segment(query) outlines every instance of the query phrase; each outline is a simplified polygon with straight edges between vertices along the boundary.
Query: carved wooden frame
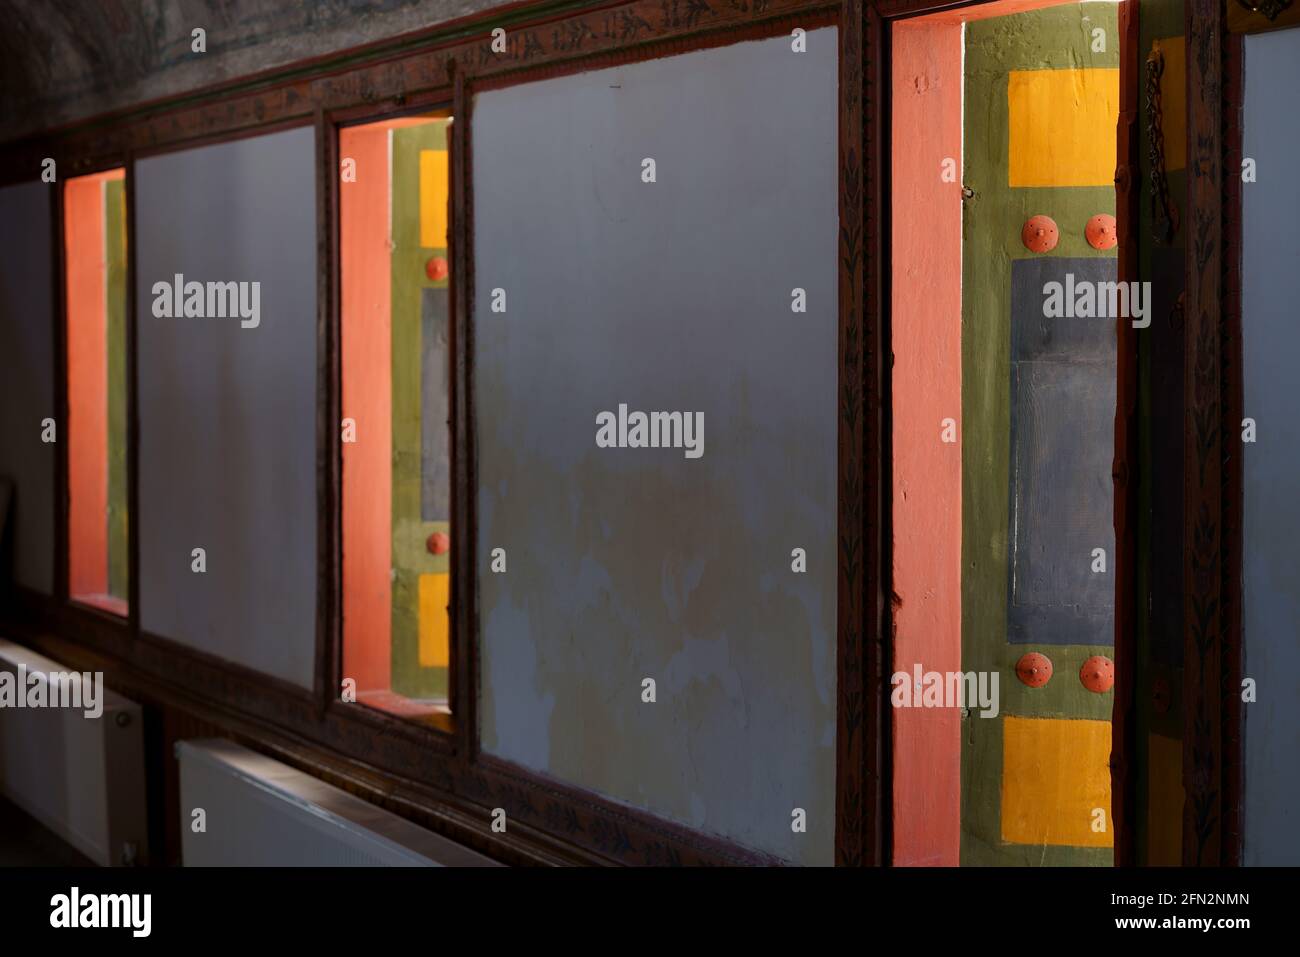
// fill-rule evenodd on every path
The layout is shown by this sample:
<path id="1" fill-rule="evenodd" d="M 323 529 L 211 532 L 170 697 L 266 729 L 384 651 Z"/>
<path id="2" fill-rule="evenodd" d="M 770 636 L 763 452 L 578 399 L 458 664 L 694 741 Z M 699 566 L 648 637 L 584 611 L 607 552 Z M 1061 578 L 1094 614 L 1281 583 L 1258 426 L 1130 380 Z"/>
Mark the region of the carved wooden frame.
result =
<path id="1" fill-rule="evenodd" d="M 1241 415 L 1239 280 L 1240 198 L 1232 178 L 1222 174 L 1234 148 L 1240 150 L 1239 128 L 1224 109 L 1240 108 L 1240 44 L 1228 36 L 1225 4 L 1219 0 L 1186 0 L 1188 183 L 1186 211 L 1190 239 L 1187 257 L 1186 362 L 1184 413 L 1185 554 L 1184 789 L 1183 861 L 1189 865 L 1233 865 L 1240 861 L 1242 772 L 1241 651 L 1240 448 L 1224 439 L 1235 434 Z M 1119 366 L 1115 466 L 1118 567 L 1136 558 L 1133 518 L 1138 508 L 1136 465 L 1136 368 L 1127 361 Z M 1133 863 L 1134 758 L 1132 701 L 1117 698 L 1113 759 L 1117 864 Z M 973 4 L 964 0 L 880 0 L 867 4 L 868 50 L 887 56 L 887 22 Z M 888 86 L 877 55 L 870 55 L 870 90 L 883 92 L 867 98 L 868 140 L 876 145 L 887 141 Z M 1132 663 L 1138 601 L 1131 587 L 1116 595 L 1116 656 Z M 867 152 L 867 182 L 887 182 L 887 153 Z M 1120 135 L 1134 148 L 1130 113 L 1136 90 L 1124 90 Z M 873 270 L 889 281 L 879 236 L 870 250 Z M 1121 179 L 1117 205 L 1136 201 L 1136 189 Z M 866 320 L 888 330 L 879 298 Z M 1137 16 L 1123 22 L 1132 43 Z M 1134 208 L 1119 209 L 1121 218 L 1135 215 Z"/>
<path id="2" fill-rule="evenodd" d="M 1241 661 L 1240 443 L 1233 441 L 1240 419 L 1240 327 L 1225 278 L 1232 265 L 1228 249 L 1230 204 L 1236 204 L 1235 225 L 1240 228 L 1239 199 L 1226 172 L 1230 149 L 1227 102 L 1228 89 L 1239 88 L 1239 79 L 1229 75 L 1226 6 L 1219 0 L 1186 0 L 1187 72 L 1188 248 L 1185 317 L 1186 359 L 1184 469 L 1186 550 L 1184 555 L 1185 617 L 1183 781 L 1186 794 L 1183 823 L 1183 864 L 1200 866 L 1231 865 L 1240 862 L 1241 808 Z M 1230 249 L 1239 256 L 1239 235 Z"/>

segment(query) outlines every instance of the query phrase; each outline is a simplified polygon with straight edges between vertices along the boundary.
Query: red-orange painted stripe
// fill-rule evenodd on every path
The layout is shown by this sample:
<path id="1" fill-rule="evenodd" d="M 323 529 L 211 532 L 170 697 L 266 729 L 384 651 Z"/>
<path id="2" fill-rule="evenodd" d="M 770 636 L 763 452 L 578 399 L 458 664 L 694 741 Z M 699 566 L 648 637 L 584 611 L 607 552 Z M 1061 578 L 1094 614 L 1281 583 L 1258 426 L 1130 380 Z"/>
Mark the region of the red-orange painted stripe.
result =
<path id="1" fill-rule="evenodd" d="M 914 21 L 895 24 L 893 35 L 893 110 L 892 305 L 895 363 L 893 372 L 894 446 L 893 478 L 894 590 L 902 600 L 895 613 L 894 670 L 910 673 L 917 662 L 925 672 L 961 670 L 961 256 L 962 36 L 960 23 Z M 957 709 L 898 709 L 893 712 L 893 855 L 895 865 L 958 865 L 960 858 L 961 720 Z M 956 419 L 958 442 L 941 443 L 941 421 Z M 945 157 L 956 162 L 954 182 L 941 180 Z"/>
<path id="2" fill-rule="evenodd" d="M 107 327 L 104 181 L 124 177 L 121 169 L 68 180 L 64 190 L 65 282 L 67 310 L 67 376 L 68 422 L 64 425 L 68 443 L 69 519 L 69 591 L 72 596 L 106 595 L 108 588 L 108 506 Z"/>
<path id="3" fill-rule="evenodd" d="M 391 369 L 391 254 L 388 244 L 389 166 L 388 129 L 403 124 L 399 121 L 344 128 L 340 133 L 340 157 L 355 161 L 356 182 L 340 182 L 342 415 L 355 420 L 357 442 L 343 444 L 343 677 L 356 679 L 358 690 L 387 690 L 391 683 L 391 496 L 392 492 Z"/>

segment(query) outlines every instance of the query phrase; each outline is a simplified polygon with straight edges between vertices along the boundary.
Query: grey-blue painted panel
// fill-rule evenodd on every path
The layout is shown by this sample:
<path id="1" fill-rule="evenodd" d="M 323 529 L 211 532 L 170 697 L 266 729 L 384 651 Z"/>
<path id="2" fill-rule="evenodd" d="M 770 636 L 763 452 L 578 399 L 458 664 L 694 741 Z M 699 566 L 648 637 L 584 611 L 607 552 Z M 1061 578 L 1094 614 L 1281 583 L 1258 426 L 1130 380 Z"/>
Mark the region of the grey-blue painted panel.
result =
<path id="1" fill-rule="evenodd" d="M 1300 363 L 1300 325 L 1297 321 L 1300 282 L 1295 253 L 1300 244 L 1300 182 L 1295 173 L 1295 159 L 1300 153 L 1300 115 L 1294 103 L 1300 84 L 1300 30 L 1290 29 L 1245 37 L 1244 155 L 1257 162 L 1257 182 L 1243 184 L 1242 317 L 1244 415 L 1257 421 L 1257 442 L 1241 446 L 1243 474 L 1243 618 L 1246 675 L 1257 681 L 1257 700 L 1245 705 L 1244 860 L 1249 865 L 1300 865 L 1300 669 L 1300 439 L 1300 401 L 1297 397 Z M 1235 430 L 1224 436 L 1225 444 L 1241 441 Z"/>
<path id="2" fill-rule="evenodd" d="M 1010 544 L 1008 639 L 1011 643 L 1104 645 L 1113 643 L 1114 541 L 1111 468 L 1114 446 L 1116 320 L 1112 318 L 1078 317 L 1049 318 L 1044 315 L 1045 285 L 1054 281 L 1067 290 L 1067 275 L 1073 276 L 1073 284 L 1114 282 L 1117 266 L 1113 259 L 1043 257 L 1012 262 Z M 1093 551 L 1105 549 L 1106 573 L 1093 572 Z"/>
<path id="3" fill-rule="evenodd" d="M 693 827 L 802 863 L 833 862 L 835 776 L 838 126 L 836 30 L 809 32 L 807 53 L 794 53 L 786 36 L 484 92 L 474 109 L 475 335 L 481 632 L 481 743 L 486 752 Z M 703 412 L 704 454 L 696 459 L 670 448 L 597 448 L 596 416 L 622 403 L 631 410 Z M 489 572 L 490 551 L 500 546 L 508 555 L 506 574 Z M 791 572 L 793 548 L 807 549 L 807 573 Z M 807 834 L 791 831 L 793 809 L 807 811 Z M 807 290 L 807 312 L 791 311 L 794 288 Z M 494 288 L 506 292 L 506 312 L 491 311 Z M 646 678 L 656 680 L 656 703 L 641 700 Z M 655 160 L 656 182 L 642 182 L 646 158 Z"/>
<path id="4" fill-rule="evenodd" d="M 313 684 L 316 590 L 316 237 L 314 130 L 299 129 L 142 159 L 135 168 L 138 327 L 140 611 L 143 628 L 193 648 L 308 688 Z M 196 281 L 260 282 L 260 324 L 243 329 L 238 318 L 157 318 L 153 313 L 155 282 L 172 283 L 175 273 Z M 191 571 L 194 548 L 206 550 L 206 573 Z"/>
<path id="5" fill-rule="evenodd" d="M 449 350 L 449 297 L 447 289 L 423 288 L 421 303 L 421 516 L 424 521 L 449 521 L 450 513 Z"/>
<path id="6" fill-rule="evenodd" d="M 13 572 L 17 583 L 48 595 L 53 592 L 55 444 L 42 442 L 42 420 L 55 417 L 53 338 L 53 275 L 50 192 L 60 186 L 36 181 L 0 189 L 0 476 L 12 479 L 15 485 L 9 520 L 13 528 Z M 58 439 L 67 438 L 61 430 Z"/>

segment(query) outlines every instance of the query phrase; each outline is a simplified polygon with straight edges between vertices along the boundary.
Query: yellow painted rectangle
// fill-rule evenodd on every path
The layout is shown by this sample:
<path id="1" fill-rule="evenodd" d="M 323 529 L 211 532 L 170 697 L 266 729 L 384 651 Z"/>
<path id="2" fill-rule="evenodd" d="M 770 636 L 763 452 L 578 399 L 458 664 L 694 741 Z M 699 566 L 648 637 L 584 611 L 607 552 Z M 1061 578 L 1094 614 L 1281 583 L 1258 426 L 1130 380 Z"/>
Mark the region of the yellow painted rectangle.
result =
<path id="1" fill-rule="evenodd" d="M 1118 115 L 1119 69 L 1078 68 L 1057 70 L 1011 71 L 1008 82 L 1009 131 L 1008 136 L 1009 186 L 1016 187 L 1104 186 L 1113 184 L 1117 157 L 1116 138 Z"/>
<path id="2" fill-rule="evenodd" d="M 1182 822 L 1184 799 L 1184 790 L 1182 782 L 1182 741 L 1153 733 L 1148 735 L 1148 864 L 1154 866 L 1179 866 L 1182 862 Z"/>
<path id="3" fill-rule="evenodd" d="M 1162 125 L 1166 171 L 1181 170 L 1186 166 L 1186 95 L 1185 43 L 1182 35 L 1155 40 L 1164 54 L 1165 66 L 1161 77 Z M 1142 107 L 1145 111 L 1145 94 Z"/>
<path id="4" fill-rule="evenodd" d="M 449 663 L 449 573 L 420 574 L 419 581 L 419 662 L 421 667 L 447 667 Z"/>
<path id="5" fill-rule="evenodd" d="M 1007 717 L 1003 726 L 1003 770 L 1001 812 L 1002 840 L 1015 844 L 1112 847 L 1110 756 L 1111 748 L 1111 724 L 1107 721 Z M 1104 812 L 1105 831 L 1094 831 L 1094 821 L 1102 818 L 1093 812 L 1099 808 Z"/>
<path id="6" fill-rule="evenodd" d="M 423 248 L 447 248 L 447 213 L 449 182 L 448 152 L 444 150 L 421 150 L 419 154 L 420 228 L 421 244 Z"/>

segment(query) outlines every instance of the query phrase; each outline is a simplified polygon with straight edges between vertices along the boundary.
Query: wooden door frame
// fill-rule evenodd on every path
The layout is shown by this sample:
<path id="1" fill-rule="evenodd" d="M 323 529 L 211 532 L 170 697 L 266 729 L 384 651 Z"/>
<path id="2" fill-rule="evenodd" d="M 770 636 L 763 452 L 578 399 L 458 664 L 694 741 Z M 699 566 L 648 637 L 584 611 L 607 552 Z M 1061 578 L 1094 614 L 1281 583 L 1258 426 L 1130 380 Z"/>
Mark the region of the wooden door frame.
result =
<path id="1" fill-rule="evenodd" d="M 1118 675 L 1136 675 L 1136 626 L 1139 604 L 1136 588 L 1138 484 L 1138 452 L 1136 331 L 1125 321 L 1117 325 L 1116 404 L 1112 474 L 1114 485 L 1115 575 L 1115 628 L 1114 651 Z M 1121 49 L 1120 114 L 1117 130 L 1116 179 L 1117 232 L 1121 239 L 1118 257 L 1119 280 L 1136 279 L 1137 267 L 1138 146 L 1136 120 L 1138 84 L 1138 0 L 1127 0 L 1118 10 Z M 1134 680 L 1117 680 L 1112 725 L 1112 817 L 1116 866 L 1133 863 L 1136 809 L 1134 726 L 1136 716 Z M 869 25 L 879 49 L 888 53 L 890 25 L 898 21 L 951 10 L 981 6 L 995 0 L 881 0 L 869 6 Z M 884 91 L 883 101 L 867 114 L 874 119 L 870 138 L 885 145 L 874 174 L 866 174 L 869 181 L 884 181 L 883 235 L 889 235 L 888 184 L 891 129 L 888 112 L 892 90 L 887 62 L 875 89 Z M 887 282 L 891 266 L 885 246 L 873 249 L 874 268 Z M 888 293 L 880 298 L 881 313 L 875 320 L 888 332 Z"/>
<path id="2" fill-rule="evenodd" d="M 1243 183 L 1244 35 L 1298 27 L 1300 11 L 1292 2 L 1253 11 L 1233 0 L 1217 6 L 1207 0 L 1188 0 L 1188 152 L 1199 193 L 1189 176 L 1189 203 L 1200 200 L 1211 204 L 1210 229 L 1203 248 L 1188 260 L 1189 293 L 1193 274 L 1201 284 L 1202 326 L 1198 329 L 1197 362 L 1187 359 L 1189 417 L 1198 433 L 1211 432 L 1188 456 L 1198 466 L 1219 463 L 1218 489 L 1207 478 L 1200 496 L 1211 521 L 1205 525 L 1207 542 L 1198 541 L 1187 557 L 1186 574 L 1213 575 L 1216 560 L 1219 573 L 1218 617 L 1206 614 L 1204 631 L 1189 629 L 1185 656 L 1196 653 L 1203 676 L 1201 692 L 1188 709 L 1188 738 L 1184 743 L 1184 781 L 1188 796 L 1184 820 L 1183 864 L 1207 866 L 1239 866 L 1243 862 L 1245 769 L 1245 712 L 1241 695 L 1244 670 L 1242 551 L 1243 495 L 1241 424 L 1244 416 L 1242 326 Z M 1185 518 L 1189 536 L 1196 518 L 1190 507 Z M 1192 49 L 1202 72 L 1193 80 Z M 1194 132 L 1191 120 L 1194 110 L 1202 119 Z M 1203 370 L 1193 389 L 1193 368 Z M 1192 313 L 1189 295 L 1187 318 L 1190 327 Z M 1200 731 L 1194 740 L 1189 737 L 1194 726 Z M 1205 689 L 1217 680 L 1215 692 Z"/>
<path id="3" fill-rule="evenodd" d="M 1185 0 L 1187 83 L 1187 241 L 1185 318 L 1184 555 L 1185 608 L 1183 782 L 1186 796 L 1183 819 L 1183 864 L 1190 866 L 1239 865 L 1241 848 L 1241 495 L 1239 426 L 1241 401 L 1239 311 L 1234 305 L 1225 277 L 1240 254 L 1239 190 L 1229 174 L 1232 145 L 1228 130 L 1228 92 L 1240 88 L 1240 59 L 1232 78 L 1224 0 Z"/>
<path id="4" fill-rule="evenodd" d="M 1186 369 L 1184 397 L 1184 571 L 1185 669 L 1183 859 L 1189 865 L 1230 865 L 1240 862 L 1241 786 L 1240 465 L 1239 446 L 1229 441 L 1240 423 L 1240 345 L 1236 282 L 1240 243 L 1240 192 L 1223 172 L 1240 146 L 1238 125 L 1225 121 L 1225 105 L 1240 85 L 1240 48 L 1227 39 L 1227 13 L 1222 0 L 1187 0 L 1185 7 L 1189 243 L 1186 258 Z M 1115 485 L 1117 570 L 1135 570 L 1139 477 L 1137 473 L 1137 378 L 1133 329 L 1121 329 L 1117 386 Z M 870 92 L 883 91 L 883 99 L 866 101 L 867 137 L 872 144 L 889 143 L 888 29 L 897 20 L 973 5 L 984 0 L 883 0 L 867 4 L 867 59 L 871 67 Z M 1118 684 L 1111 756 L 1116 864 L 1136 864 L 1135 686 Z M 1123 60 L 1131 65 L 1121 92 L 1117 206 L 1122 234 L 1127 221 L 1136 222 L 1137 133 L 1131 128 L 1137 112 L 1137 7 L 1131 0 L 1121 18 L 1122 41 L 1131 44 Z M 1115 653 L 1118 664 L 1135 677 L 1137 620 L 1142 611 L 1134 582 L 1117 576 Z M 877 186 L 874 205 L 886 222 L 873 235 L 888 235 L 888 149 L 867 151 L 865 180 Z M 888 290 L 874 300 L 866 321 L 889 341 Z M 879 241 L 870 251 L 868 273 L 888 282 L 889 264 Z M 1121 271 L 1130 278 L 1137 273 L 1134 249 L 1121 249 Z"/>

